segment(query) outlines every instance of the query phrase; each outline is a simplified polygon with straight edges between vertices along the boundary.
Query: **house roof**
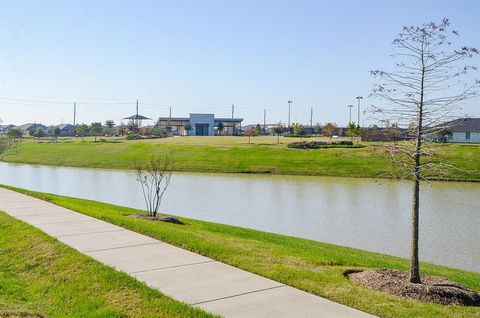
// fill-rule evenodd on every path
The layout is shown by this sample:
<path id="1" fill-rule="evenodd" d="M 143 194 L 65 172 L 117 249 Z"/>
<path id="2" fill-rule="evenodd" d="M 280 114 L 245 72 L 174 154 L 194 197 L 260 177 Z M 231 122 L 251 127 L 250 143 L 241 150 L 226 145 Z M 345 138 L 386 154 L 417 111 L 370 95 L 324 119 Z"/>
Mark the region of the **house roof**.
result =
<path id="1" fill-rule="evenodd" d="M 15 126 L 16 125 L 9 124 L 7 125 L 0 125 L 0 129 L 4 130 L 8 130 L 14 128 Z"/>
<path id="2" fill-rule="evenodd" d="M 459 119 L 451 121 L 449 123 L 445 123 L 450 126 L 451 126 L 450 130 L 453 132 L 463 132 L 480 131 L 480 118 L 466 118 L 462 119 Z"/>
<path id="3" fill-rule="evenodd" d="M 28 123 L 18 126 L 17 128 L 22 131 L 28 131 L 36 129 L 40 129 L 44 130 L 48 128 L 47 127 L 41 124 L 32 123 Z"/>
<path id="4" fill-rule="evenodd" d="M 74 128 L 76 127 L 71 124 L 61 124 L 54 127 L 58 127 L 61 131 L 70 131 L 76 129 Z"/>

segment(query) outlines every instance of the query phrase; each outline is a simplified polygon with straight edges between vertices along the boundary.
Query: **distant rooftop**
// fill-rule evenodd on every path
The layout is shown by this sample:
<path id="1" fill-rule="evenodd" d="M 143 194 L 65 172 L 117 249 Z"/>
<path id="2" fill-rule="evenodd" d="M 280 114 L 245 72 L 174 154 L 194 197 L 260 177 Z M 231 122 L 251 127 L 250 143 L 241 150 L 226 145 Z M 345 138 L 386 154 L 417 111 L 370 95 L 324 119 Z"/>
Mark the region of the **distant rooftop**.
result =
<path id="1" fill-rule="evenodd" d="M 480 131 L 480 118 L 465 118 L 461 119 L 457 119 L 449 122 L 444 125 L 452 126 L 450 127 L 451 131 L 456 132 L 457 132 Z"/>

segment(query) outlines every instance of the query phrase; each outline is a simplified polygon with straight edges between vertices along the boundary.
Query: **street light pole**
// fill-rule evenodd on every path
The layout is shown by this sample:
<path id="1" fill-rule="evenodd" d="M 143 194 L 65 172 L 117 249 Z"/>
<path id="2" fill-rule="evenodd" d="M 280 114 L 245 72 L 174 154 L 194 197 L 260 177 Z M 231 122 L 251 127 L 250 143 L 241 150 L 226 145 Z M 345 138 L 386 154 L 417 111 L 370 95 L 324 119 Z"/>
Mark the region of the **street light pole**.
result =
<path id="1" fill-rule="evenodd" d="M 352 121 L 352 109 L 353 105 L 349 104 L 351 105 L 347 105 L 347 106 L 349 109 L 349 125 Z"/>
<path id="2" fill-rule="evenodd" d="M 358 101 L 358 118 L 357 125 L 360 126 L 360 102 L 362 98 L 363 100 L 363 97 L 361 96 L 357 96 L 356 98 Z"/>
<path id="3" fill-rule="evenodd" d="M 290 127 L 290 121 L 291 107 L 291 103 L 293 103 L 293 101 L 289 100 L 288 102 L 289 106 L 288 111 L 288 127 Z"/>

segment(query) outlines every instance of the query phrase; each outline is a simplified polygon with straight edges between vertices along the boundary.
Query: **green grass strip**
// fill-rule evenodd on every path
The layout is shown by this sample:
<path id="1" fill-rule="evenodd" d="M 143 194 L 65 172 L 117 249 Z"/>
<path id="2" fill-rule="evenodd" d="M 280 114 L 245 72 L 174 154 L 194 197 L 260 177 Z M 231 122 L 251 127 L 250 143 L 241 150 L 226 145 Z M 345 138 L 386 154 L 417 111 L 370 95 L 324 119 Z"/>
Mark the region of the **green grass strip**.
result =
<path id="1" fill-rule="evenodd" d="M 480 317 L 480 307 L 445 306 L 403 299 L 355 285 L 341 274 L 347 269 L 370 268 L 386 268 L 408 270 L 408 261 L 401 258 L 318 242 L 232 226 L 182 218 L 186 225 L 177 225 L 169 223 L 147 221 L 131 216 L 144 211 L 92 201 L 5 187 L 37 197 L 68 208 L 152 237 L 283 283 L 332 300 L 382 317 Z M 476 290 L 480 290 L 480 274 L 428 264 L 421 264 L 422 274 L 441 276 L 465 285 Z"/>
<path id="2" fill-rule="evenodd" d="M 252 144 L 247 144 L 247 137 L 179 137 L 140 141 L 94 142 L 90 140 L 83 142 L 78 138 L 56 142 L 35 143 L 31 140 L 23 140 L 14 151 L 4 157 L 5 161 L 22 163 L 80 167 L 127 169 L 134 169 L 134 163 L 164 152 L 173 152 L 175 159 L 175 170 L 180 171 L 230 173 L 266 173 L 290 175 L 305 175 L 378 178 L 391 176 L 392 166 L 388 161 L 381 145 L 377 143 L 363 143 L 364 147 L 357 148 L 295 149 L 288 149 L 287 144 L 294 138 L 281 138 L 281 144 L 276 143 L 276 137 L 252 137 Z M 462 181 L 480 181 L 480 145 L 438 144 L 438 152 L 444 161 L 459 168 L 447 179 Z"/>
<path id="3" fill-rule="evenodd" d="M 50 237 L 37 229 L 0 212 L 0 317 L 156 317 L 214 317 L 211 315 L 165 296 L 158 291 L 150 288 L 131 277 L 99 263 Z"/>

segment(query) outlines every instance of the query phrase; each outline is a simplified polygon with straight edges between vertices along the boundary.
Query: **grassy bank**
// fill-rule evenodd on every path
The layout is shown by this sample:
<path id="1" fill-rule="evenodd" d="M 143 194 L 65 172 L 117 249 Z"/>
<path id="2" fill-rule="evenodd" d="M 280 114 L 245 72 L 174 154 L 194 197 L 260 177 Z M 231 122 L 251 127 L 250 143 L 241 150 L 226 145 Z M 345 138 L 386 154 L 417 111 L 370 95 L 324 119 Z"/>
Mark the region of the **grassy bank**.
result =
<path id="1" fill-rule="evenodd" d="M 140 141 L 129 141 L 108 139 L 104 142 L 95 143 L 86 138 L 84 143 L 78 138 L 56 142 L 35 143 L 31 140 L 24 140 L 16 150 L 7 155 L 4 160 L 12 162 L 82 167 L 133 169 L 135 161 L 141 161 L 161 152 L 170 151 L 174 153 L 176 164 L 175 168 L 179 171 L 241 173 L 268 173 L 298 175 L 339 176 L 352 177 L 381 177 L 387 175 L 391 168 L 379 144 L 365 143 L 365 147 L 357 148 L 333 148 L 310 150 L 288 149 L 286 145 L 291 142 L 301 140 L 297 138 L 280 138 L 279 144 L 276 137 L 252 137 L 252 144 L 248 144 L 248 137 L 179 137 Z M 460 171 L 456 172 L 455 180 L 480 181 L 480 145 L 439 145 L 440 152 L 447 162 L 466 170 L 477 170 L 472 174 Z"/>
<path id="2" fill-rule="evenodd" d="M 137 281 L 126 274 L 118 272 L 91 259 L 66 246 L 36 229 L 1 212 L 0 213 L 0 317 L 213 317 L 203 312 L 173 300 Z"/>
<path id="3" fill-rule="evenodd" d="M 342 273 L 347 269 L 358 268 L 388 268 L 404 270 L 408 269 L 408 262 L 400 258 L 317 242 L 231 226 L 181 218 L 188 225 L 177 225 L 169 223 L 147 221 L 131 216 L 144 211 L 86 200 L 41 193 L 18 189 L 13 189 L 77 211 L 124 227 L 170 243 L 235 266 L 350 306 L 383 317 L 480 317 L 480 307 L 445 306 L 408 300 L 398 297 L 385 294 L 352 284 Z M 480 274 L 422 263 L 422 273 L 444 277 L 480 291 Z"/>

